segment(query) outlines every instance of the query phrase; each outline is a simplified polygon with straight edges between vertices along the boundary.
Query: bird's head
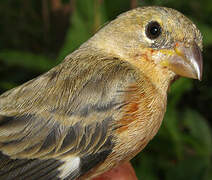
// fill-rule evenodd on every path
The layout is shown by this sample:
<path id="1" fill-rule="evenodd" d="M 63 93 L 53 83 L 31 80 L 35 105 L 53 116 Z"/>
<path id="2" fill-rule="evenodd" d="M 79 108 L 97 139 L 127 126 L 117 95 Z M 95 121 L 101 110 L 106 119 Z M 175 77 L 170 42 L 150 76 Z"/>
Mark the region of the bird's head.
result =
<path id="1" fill-rule="evenodd" d="M 130 61 L 132 63 L 141 64 L 146 61 L 151 62 L 152 64 L 173 74 L 201 80 L 202 74 L 202 57 L 201 53 L 202 47 L 202 37 L 200 32 L 194 24 L 189 19 L 179 12 L 170 8 L 160 7 L 142 7 L 123 13 L 114 20 L 99 31 L 91 40 L 95 45 L 108 51 L 109 53 L 117 55 L 123 59 Z"/>

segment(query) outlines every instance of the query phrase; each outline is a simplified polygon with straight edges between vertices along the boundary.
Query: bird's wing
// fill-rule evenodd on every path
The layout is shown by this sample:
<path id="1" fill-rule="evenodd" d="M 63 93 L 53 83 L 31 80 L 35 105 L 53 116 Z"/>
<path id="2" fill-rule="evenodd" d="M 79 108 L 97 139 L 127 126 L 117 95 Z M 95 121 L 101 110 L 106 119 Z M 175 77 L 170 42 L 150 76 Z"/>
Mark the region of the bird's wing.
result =
<path id="1" fill-rule="evenodd" d="M 0 96 L 0 179 L 49 179 L 57 177 L 63 179 L 69 177 L 71 180 L 85 173 L 102 161 L 111 153 L 115 140 L 112 132 L 116 127 L 116 123 L 114 123 L 121 114 L 121 108 L 126 103 L 124 100 L 124 93 L 128 85 L 134 81 L 134 77 L 131 69 L 128 64 L 124 63 L 120 59 L 106 58 L 99 59 L 92 56 L 93 61 L 87 62 L 86 58 L 76 59 L 65 61 L 45 74 L 7 92 Z"/>

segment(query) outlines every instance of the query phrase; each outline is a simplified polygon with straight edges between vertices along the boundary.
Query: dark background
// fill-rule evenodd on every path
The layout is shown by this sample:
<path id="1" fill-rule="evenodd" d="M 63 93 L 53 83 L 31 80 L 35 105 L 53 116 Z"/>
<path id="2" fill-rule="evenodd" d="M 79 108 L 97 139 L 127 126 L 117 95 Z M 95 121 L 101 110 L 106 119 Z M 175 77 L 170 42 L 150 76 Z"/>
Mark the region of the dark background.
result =
<path id="1" fill-rule="evenodd" d="M 212 0 L 104 0 L 0 0 L 0 91 L 1 93 L 25 82 L 48 70 L 55 65 L 62 61 L 64 57 L 75 49 L 83 42 L 93 35 L 100 26 L 116 17 L 120 13 L 138 6 L 151 5 L 156 5 L 167 6 L 179 10 L 195 22 L 203 34 L 204 46 L 203 54 L 204 62 L 204 74 L 202 82 L 183 78 L 174 83 L 169 94 L 167 112 L 161 128 L 158 134 L 145 149 L 144 151 L 135 157 L 132 161 L 139 179 L 148 180 L 166 179 L 177 180 L 212 180 L 212 174 L 212 84 L 212 70 L 210 70 L 212 66 Z"/>

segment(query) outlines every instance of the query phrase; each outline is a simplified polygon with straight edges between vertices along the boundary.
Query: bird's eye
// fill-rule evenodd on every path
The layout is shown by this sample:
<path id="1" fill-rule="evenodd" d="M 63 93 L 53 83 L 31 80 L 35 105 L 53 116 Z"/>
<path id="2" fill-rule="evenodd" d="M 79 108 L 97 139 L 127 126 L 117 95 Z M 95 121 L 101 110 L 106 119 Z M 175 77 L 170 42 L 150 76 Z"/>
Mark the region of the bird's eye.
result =
<path id="1" fill-rule="evenodd" d="M 161 31 L 162 31 L 161 27 L 159 23 L 155 21 L 151 21 L 151 22 L 147 24 L 146 29 L 146 34 L 148 38 L 153 40 L 154 39 L 155 39 L 161 35 Z"/>

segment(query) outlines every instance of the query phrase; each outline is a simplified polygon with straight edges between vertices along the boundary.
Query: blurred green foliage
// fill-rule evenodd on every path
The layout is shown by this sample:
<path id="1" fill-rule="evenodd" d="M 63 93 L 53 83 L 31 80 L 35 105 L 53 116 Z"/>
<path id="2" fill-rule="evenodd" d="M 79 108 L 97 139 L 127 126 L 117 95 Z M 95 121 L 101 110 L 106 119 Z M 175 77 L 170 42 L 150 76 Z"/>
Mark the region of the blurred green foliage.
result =
<path id="1" fill-rule="evenodd" d="M 212 83 L 210 80 L 212 77 L 212 71 L 210 71 L 212 55 L 212 4 L 211 0 L 177 0 L 81 0 L 25 0 L 21 1 L 17 0 L 0 0 L 0 14 L 1 18 L 0 29 L 0 92 L 3 92 L 24 82 L 48 70 L 52 67 L 60 62 L 66 56 L 95 33 L 100 26 L 114 18 L 119 14 L 136 6 L 153 5 L 167 6 L 178 10 L 182 12 L 196 23 L 202 32 L 204 39 L 204 76 L 202 82 L 182 78 L 174 83 L 169 94 L 167 112 L 161 128 L 158 134 L 144 150 L 132 160 L 134 166 L 139 179 L 150 180 L 166 179 L 179 180 L 189 179 L 196 180 L 212 180 L 212 116 L 211 112 L 212 108 Z"/>

